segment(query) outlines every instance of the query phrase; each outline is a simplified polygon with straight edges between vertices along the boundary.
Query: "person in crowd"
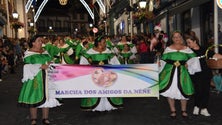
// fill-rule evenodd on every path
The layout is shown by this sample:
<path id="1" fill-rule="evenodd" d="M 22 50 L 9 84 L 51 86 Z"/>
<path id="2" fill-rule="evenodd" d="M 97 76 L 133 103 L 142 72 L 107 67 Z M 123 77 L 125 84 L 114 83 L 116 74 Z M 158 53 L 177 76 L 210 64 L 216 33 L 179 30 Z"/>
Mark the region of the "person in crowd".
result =
<path id="1" fill-rule="evenodd" d="M 222 35 L 221 26 L 222 25 L 218 24 L 218 44 L 222 44 Z M 222 54 L 222 48 L 219 48 L 219 53 Z"/>
<path id="2" fill-rule="evenodd" d="M 105 37 L 106 43 L 107 48 L 111 50 L 113 52 L 115 52 L 114 47 L 114 45 L 109 36 L 107 36 Z"/>
<path id="3" fill-rule="evenodd" d="M 222 44 L 222 35 L 221 26 L 222 25 L 218 24 L 218 43 L 221 44 Z"/>
<path id="4" fill-rule="evenodd" d="M 22 61 L 22 49 L 20 45 L 20 41 L 16 40 L 13 42 L 14 47 L 15 59 L 14 58 L 15 62 L 15 65 L 21 61 Z"/>
<path id="5" fill-rule="evenodd" d="M 61 39 L 57 39 L 59 42 L 57 46 L 59 48 L 63 48 L 68 50 L 64 52 L 64 51 L 59 53 L 58 56 L 59 56 L 60 64 L 74 64 L 74 59 L 70 59 L 72 58 L 70 57 L 74 52 L 75 51 L 71 48 L 72 47 L 67 44 L 66 43 L 63 37 L 59 38 Z"/>
<path id="6" fill-rule="evenodd" d="M 217 73 L 213 74 L 213 77 L 210 84 L 213 90 L 217 90 L 215 91 L 219 94 L 221 91 L 222 93 L 222 81 L 221 83 L 222 79 L 221 71 L 220 71 Z"/>
<path id="7" fill-rule="evenodd" d="M 1 57 L 2 57 L 1 53 L 0 52 L 0 82 L 2 82 L 2 66 L 3 68 L 2 63 Z"/>
<path id="8" fill-rule="evenodd" d="M 209 50 L 207 57 L 206 56 L 205 54 L 207 50 L 207 47 L 201 47 L 197 39 L 193 36 L 187 35 L 185 38 L 187 45 L 195 52 L 198 57 L 200 61 L 201 67 L 201 72 L 198 72 L 191 76 L 194 86 L 195 91 L 194 96 L 194 105 L 193 114 L 195 115 L 199 115 L 199 113 L 204 116 L 211 116 L 211 115 L 208 111 L 208 104 L 210 93 L 210 85 L 212 77 L 213 76 L 212 73 L 211 69 L 207 66 L 206 59 L 207 58 L 212 57 L 214 58 L 221 59 L 222 59 L 222 55 L 217 53 L 213 53 L 215 52 L 211 50 Z"/>
<path id="9" fill-rule="evenodd" d="M 36 125 L 37 123 L 37 109 L 40 108 L 42 109 L 42 122 L 44 125 L 48 125 L 50 124 L 49 117 L 49 108 L 50 108 L 62 105 L 53 97 L 53 87 L 50 87 L 49 83 L 46 81 L 47 73 L 46 71 L 49 66 L 51 61 L 52 61 L 52 56 L 50 56 L 46 50 L 42 47 L 43 38 L 41 36 L 37 35 L 30 39 L 29 46 L 31 47 L 25 52 L 24 57 L 24 69 L 22 82 L 23 82 L 21 90 L 18 99 L 18 105 L 22 107 L 28 107 L 30 111 L 31 125 Z"/>
<path id="10" fill-rule="evenodd" d="M 3 62 L 2 64 L 3 60 L 3 54 L 2 56 L 3 45 L 3 41 L 0 37 L 0 83 L 2 80 L 2 73 L 3 69 L 2 71 L 3 67 Z"/>
<path id="11" fill-rule="evenodd" d="M 10 72 L 9 71 L 10 65 L 9 64 L 8 55 L 9 57 L 9 52 L 10 48 L 9 45 L 5 45 L 7 46 L 4 46 L 1 53 L 2 53 L 2 59 L 3 69 L 2 69 L 4 73 Z"/>
<path id="12" fill-rule="evenodd" d="M 15 57 L 15 51 L 12 49 L 11 48 L 8 52 L 7 58 L 9 67 L 10 73 L 13 73 L 11 74 L 15 73 L 15 59 L 14 61 Z"/>
<path id="13" fill-rule="evenodd" d="M 148 63 L 152 63 L 153 58 L 152 60 L 151 57 L 149 49 L 150 49 L 149 46 L 148 41 L 147 43 L 143 37 L 141 39 L 140 37 L 139 47 L 138 48 L 138 52 L 140 55 L 140 62 L 141 64 Z"/>
<path id="14" fill-rule="evenodd" d="M 157 25 L 154 27 L 154 32 L 153 36 L 151 40 L 150 47 L 150 51 L 153 52 L 157 52 L 161 51 L 163 47 L 161 46 L 163 46 L 162 43 L 163 36 L 161 34 L 162 29 L 160 25 L 161 24 Z"/>
<path id="15" fill-rule="evenodd" d="M 85 38 L 81 40 L 81 43 L 80 41 L 76 47 L 75 54 L 75 60 L 76 64 L 79 64 L 80 58 L 82 55 L 83 57 L 82 53 L 83 55 L 82 51 L 84 51 L 85 47 L 84 49 L 83 42 L 86 41 L 87 41 L 87 47 L 88 45 L 87 49 L 93 48 L 94 44 L 93 38 L 90 36 L 89 38 Z"/>
<path id="16" fill-rule="evenodd" d="M 162 47 L 163 49 L 166 48 L 168 41 L 168 37 L 167 33 L 166 33 L 162 30 L 160 34 L 162 38 L 159 39 L 162 41 Z"/>
<path id="17" fill-rule="evenodd" d="M 126 36 L 124 34 L 121 39 L 122 40 L 118 42 L 116 46 L 117 50 L 118 48 L 118 53 L 120 53 L 123 49 L 125 44 L 128 44 L 130 47 L 131 52 L 134 54 L 138 53 L 137 52 L 136 46 L 132 43 L 128 41 Z"/>
<path id="18" fill-rule="evenodd" d="M 81 52 L 82 54 L 80 55 L 84 55 L 85 54 L 88 49 L 89 51 L 89 46 L 90 48 L 89 43 L 88 41 L 84 41 L 83 43 L 82 41 L 83 48 Z"/>
<path id="19" fill-rule="evenodd" d="M 121 64 L 133 64 L 134 63 L 136 58 L 134 54 L 133 56 L 133 54 L 130 50 L 130 46 L 127 44 L 125 44 L 123 49 L 119 54 L 119 59 Z"/>
<path id="20" fill-rule="evenodd" d="M 187 101 L 191 95 L 193 95 L 194 91 L 193 84 L 192 86 L 192 81 L 189 74 L 191 71 L 194 72 L 200 71 L 200 68 L 194 68 L 198 66 L 199 60 L 196 58 L 194 58 L 196 55 L 190 48 L 186 46 L 183 38 L 181 32 L 175 30 L 172 34 L 171 38 L 172 42 L 170 46 L 166 47 L 166 48 L 163 53 L 161 58 L 160 63 L 159 84 L 159 90 L 161 95 L 167 98 L 171 113 L 171 115 L 170 113 L 171 118 L 176 118 L 176 113 L 175 100 L 180 100 L 181 106 L 181 115 L 185 118 L 189 117 L 188 116 L 187 109 Z M 189 59 L 192 63 L 192 66 L 188 61 Z M 188 73 L 188 69 L 189 67 L 190 71 Z"/>
<path id="21" fill-rule="evenodd" d="M 163 40 L 163 34 L 161 34 L 162 29 L 160 25 L 160 24 L 156 25 L 154 28 L 154 32 L 153 36 L 150 41 L 150 47 L 149 51 L 150 49 L 150 54 L 152 63 L 156 62 L 155 61 L 156 56 L 160 56 L 162 53 L 164 49 L 164 44 L 165 44 Z"/>
<path id="22" fill-rule="evenodd" d="M 112 64 L 110 65 L 116 64 L 120 64 L 120 63 L 117 58 L 106 46 L 106 42 L 104 37 L 102 36 L 100 36 L 96 38 L 94 42 L 94 47 L 89 49 L 86 53 L 86 55 L 85 56 L 81 56 L 80 60 L 80 64 L 86 65 L 90 64 L 93 65 L 97 65 Z M 123 102 L 122 98 L 117 98 L 119 97 L 113 98 L 109 98 L 104 97 L 100 98 L 85 98 L 81 99 L 81 109 L 84 111 L 108 111 L 118 109 L 123 107 Z"/>

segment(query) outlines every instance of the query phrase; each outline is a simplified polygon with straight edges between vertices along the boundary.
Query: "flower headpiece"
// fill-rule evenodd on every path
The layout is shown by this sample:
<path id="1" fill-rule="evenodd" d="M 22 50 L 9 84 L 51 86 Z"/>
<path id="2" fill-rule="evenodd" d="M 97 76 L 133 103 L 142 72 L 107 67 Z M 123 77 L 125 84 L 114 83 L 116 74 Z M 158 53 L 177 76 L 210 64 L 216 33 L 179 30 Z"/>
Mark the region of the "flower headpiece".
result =
<path id="1" fill-rule="evenodd" d="M 161 31 L 162 30 L 161 25 L 162 24 L 157 24 L 154 28 L 154 30 L 158 30 Z"/>

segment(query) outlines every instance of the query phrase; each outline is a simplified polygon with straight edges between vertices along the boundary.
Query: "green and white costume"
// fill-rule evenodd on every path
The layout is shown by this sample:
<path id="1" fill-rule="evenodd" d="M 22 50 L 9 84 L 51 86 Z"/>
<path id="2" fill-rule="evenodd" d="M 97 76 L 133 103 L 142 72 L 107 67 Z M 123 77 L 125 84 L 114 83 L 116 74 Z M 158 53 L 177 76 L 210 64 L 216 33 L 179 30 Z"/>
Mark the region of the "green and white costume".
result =
<path id="1" fill-rule="evenodd" d="M 123 106 L 123 102 L 122 98 L 117 98 L 119 97 L 113 98 L 109 98 L 104 97 L 100 98 L 83 98 L 81 101 L 81 107 L 83 110 L 96 111 L 105 111 L 114 110 L 122 107 Z M 116 56 L 114 54 L 113 55 L 109 49 L 107 49 L 104 51 L 100 53 L 91 48 L 87 52 L 87 60 L 86 58 L 82 56 L 80 60 L 80 64 L 82 64 L 89 65 L 87 64 L 98 65 L 109 64 L 113 65 L 116 64 L 116 65 L 120 64 Z"/>
<path id="2" fill-rule="evenodd" d="M 124 52 L 123 50 L 119 55 L 119 59 L 121 64 L 133 64 L 134 63 L 134 59 L 136 58 L 134 54 L 130 51 Z"/>
<path id="3" fill-rule="evenodd" d="M 19 95 L 18 102 L 20 106 L 27 107 L 36 107 L 40 108 L 47 107 L 55 107 L 61 105 L 53 96 L 52 92 L 54 92 L 53 90 L 53 86 L 47 83 L 47 73 L 45 70 L 41 69 L 40 68 L 42 64 L 45 64 L 51 61 L 53 59 L 52 58 L 48 53 L 47 51 L 46 51 L 42 53 L 33 52 L 28 50 L 25 52 L 24 61 L 23 78 L 22 80 L 23 84 Z"/>
<path id="4" fill-rule="evenodd" d="M 81 56 L 83 56 L 86 52 L 86 48 L 84 47 L 82 42 L 80 42 L 77 46 L 75 52 L 75 60 L 78 60 L 79 60 Z M 92 48 L 94 47 L 92 46 L 94 46 L 92 42 L 89 42 L 89 49 Z M 77 61 L 77 62 L 78 62 L 79 61 Z"/>
<path id="5" fill-rule="evenodd" d="M 196 66 L 197 64 L 198 66 L 199 61 L 196 57 L 195 59 L 195 54 L 191 49 L 187 47 L 186 49 L 180 50 L 175 50 L 168 47 L 167 47 L 164 52 L 161 59 L 163 68 L 162 69 L 159 75 L 159 85 L 160 93 L 162 96 L 169 97 L 175 99 L 186 99 L 194 93 L 194 90 L 192 82 L 190 76 L 189 72 L 197 72 L 200 71 L 200 68 L 196 69 L 192 65 Z M 184 64 L 188 64 L 188 70 L 187 68 Z M 189 62 L 192 61 L 191 63 Z"/>
<path id="6" fill-rule="evenodd" d="M 62 51 L 56 56 L 60 57 L 56 60 L 58 61 L 54 61 L 57 63 L 64 64 L 74 64 L 74 59 L 73 59 L 70 57 L 74 52 L 72 48 L 67 44 L 62 45 L 64 46 L 58 45 L 58 49 L 59 48 L 62 50 L 62 49 L 65 51 Z"/>
<path id="7" fill-rule="evenodd" d="M 117 49 L 118 47 L 119 53 L 123 50 L 125 44 L 128 44 L 130 48 L 130 51 L 134 54 L 138 53 L 137 52 L 137 50 L 134 44 L 130 42 L 122 43 L 124 42 L 118 42 L 116 46 Z"/>
<path id="8" fill-rule="evenodd" d="M 77 45 L 78 45 L 80 41 L 78 40 L 67 39 L 65 40 L 66 44 L 67 44 L 74 50 L 75 50 Z"/>

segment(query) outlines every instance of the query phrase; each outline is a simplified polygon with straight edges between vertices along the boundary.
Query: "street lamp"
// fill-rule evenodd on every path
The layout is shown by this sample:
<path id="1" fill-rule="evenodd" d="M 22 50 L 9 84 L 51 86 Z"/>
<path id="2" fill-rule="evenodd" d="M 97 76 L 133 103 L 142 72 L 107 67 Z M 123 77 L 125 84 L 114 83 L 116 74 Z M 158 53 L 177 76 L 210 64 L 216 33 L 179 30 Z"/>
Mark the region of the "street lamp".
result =
<path id="1" fill-rule="evenodd" d="M 34 23 L 32 22 L 30 22 L 30 26 L 33 27 L 34 25 Z"/>
<path id="2" fill-rule="evenodd" d="M 12 13 L 13 19 L 17 20 L 19 16 L 19 14 L 15 11 Z"/>
<path id="3" fill-rule="evenodd" d="M 15 11 L 12 13 L 12 15 L 14 23 L 18 21 L 19 14 Z M 19 38 L 18 37 L 18 28 L 16 27 L 14 28 L 15 32 L 15 39 Z"/>
<path id="4" fill-rule="evenodd" d="M 139 2 L 139 6 L 141 9 L 145 9 L 147 4 L 147 1 L 146 0 L 142 0 Z M 149 0 L 149 5 L 148 3 L 149 7 L 149 11 L 153 11 L 154 5 L 154 0 Z"/>
<path id="5" fill-rule="evenodd" d="M 143 0 L 139 2 L 139 7 L 143 9 L 146 8 L 147 1 L 145 0 Z"/>

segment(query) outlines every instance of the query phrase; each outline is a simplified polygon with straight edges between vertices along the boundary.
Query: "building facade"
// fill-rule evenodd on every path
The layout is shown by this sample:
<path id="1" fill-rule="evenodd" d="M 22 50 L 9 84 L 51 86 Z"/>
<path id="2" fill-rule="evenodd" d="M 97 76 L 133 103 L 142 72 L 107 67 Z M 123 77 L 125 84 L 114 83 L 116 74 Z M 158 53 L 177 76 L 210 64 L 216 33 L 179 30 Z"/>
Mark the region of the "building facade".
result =
<path id="1" fill-rule="evenodd" d="M 3 13 L 1 17 L 0 18 L 1 21 L 0 22 L 2 22 L 4 23 L 1 23 L 0 34 L 2 36 L 4 35 L 8 37 L 9 38 L 14 38 L 16 37 L 21 38 L 26 37 L 25 31 L 26 33 L 25 26 L 26 26 L 25 23 L 24 5 L 24 0 L 18 1 L 20 0 L 2 0 L 0 1 L 1 5 L 1 13 L 3 10 Z M 18 17 L 16 18 L 13 17 L 13 13 L 17 13 L 18 15 Z M 15 28 L 16 26 L 20 26 L 18 25 L 15 24 L 20 24 L 21 27 L 19 27 L 16 31 Z"/>
<path id="2" fill-rule="evenodd" d="M 130 16 L 130 12 L 133 11 L 134 14 L 138 9 L 139 0 L 125 0 L 120 1 L 113 6 L 109 14 L 110 16 L 110 26 L 114 26 L 109 29 L 111 35 L 131 34 L 131 30 L 133 34 L 144 33 L 152 33 L 153 28 L 156 24 L 160 24 L 163 31 L 167 33 L 170 36 L 173 31 L 180 30 L 183 34 L 189 30 L 193 30 L 199 38 L 202 44 L 208 44 L 209 39 L 215 38 L 215 29 L 217 29 L 217 23 L 215 26 L 215 19 L 218 20 L 218 24 L 222 25 L 222 10 L 218 6 L 214 4 L 216 0 L 212 1 L 213 0 L 200 0 L 202 1 L 194 0 L 154 0 L 154 7 L 153 14 L 156 16 L 152 20 L 143 22 L 139 22 Z M 219 13 L 215 13 L 215 9 L 217 9 Z M 132 27 L 134 29 L 131 29 L 131 22 L 133 22 Z M 132 19 L 134 21 L 129 21 Z"/>

